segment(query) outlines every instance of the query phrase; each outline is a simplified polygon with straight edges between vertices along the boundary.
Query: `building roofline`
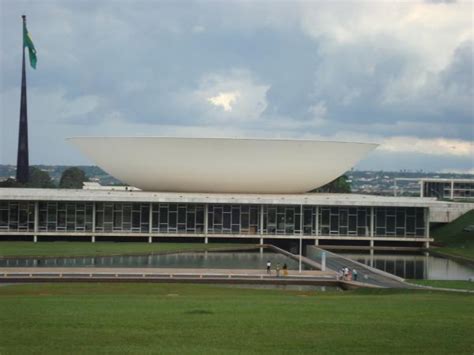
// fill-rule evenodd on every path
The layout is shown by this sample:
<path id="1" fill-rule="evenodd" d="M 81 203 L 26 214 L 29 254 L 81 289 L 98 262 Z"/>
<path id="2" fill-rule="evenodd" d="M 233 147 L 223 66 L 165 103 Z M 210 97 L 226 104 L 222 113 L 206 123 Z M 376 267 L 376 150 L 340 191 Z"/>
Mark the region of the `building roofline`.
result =
<path id="1" fill-rule="evenodd" d="M 451 178 L 453 179 L 447 178 L 394 178 L 394 180 L 399 181 L 408 181 L 427 182 L 463 182 L 474 183 L 474 179 L 465 179 Z"/>
<path id="2" fill-rule="evenodd" d="M 429 207 L 435 205 L 450 204 L 452 202 L 438 201 L 434 198 L 402 197 L 355 194 L 314 193 L 294 194 L 242 194 L 220 193 L 196 193 L 162 192 L 98 190 L 62 189 L 4 188 L 0 188 L 0 200 L 29 201 L 55 201 L 108 202 L 147 202 L 154 203 L 163 202 L 187 203 L 260 204 L 303 205 L 344 206 L 389 207 Z"/>

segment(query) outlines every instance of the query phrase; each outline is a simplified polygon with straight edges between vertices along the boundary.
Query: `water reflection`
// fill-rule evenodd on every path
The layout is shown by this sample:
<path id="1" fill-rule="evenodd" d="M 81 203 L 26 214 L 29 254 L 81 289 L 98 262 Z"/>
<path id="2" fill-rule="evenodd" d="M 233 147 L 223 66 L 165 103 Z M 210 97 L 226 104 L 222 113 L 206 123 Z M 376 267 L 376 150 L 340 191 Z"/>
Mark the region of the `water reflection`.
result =
<path id="1" fill-rule="evenodd" d="M 182 268 L 248 269 L 265 269 L 267 260 L 270 260 L 274 269 L 278 263 L 281 268 L 285 262 L 290 270 L 294 270 L 298 269 L 298 262 L 284 255 L 270 252 L 190 252 L 188 253 L 182 253 L 159 255 L 133 255 L 111 256 L 87 257 L 57 258 L 32 258 L 0 259 L 0 267 L 131 267 Z M 308 269 L 304 264 L 303 269 Z"/>
<path id="2" fill-rule="evenodd" d="M 376 253 L 372 254 L 368 253 L 338 253 L 344 256 L 362 263 L 404 278 L 411 279 L 453 280 L 467 280 L 474 277 L 474 269 L 452 260 L 429 255 L 428 253 L 422 254 L 396 254 Z"/>

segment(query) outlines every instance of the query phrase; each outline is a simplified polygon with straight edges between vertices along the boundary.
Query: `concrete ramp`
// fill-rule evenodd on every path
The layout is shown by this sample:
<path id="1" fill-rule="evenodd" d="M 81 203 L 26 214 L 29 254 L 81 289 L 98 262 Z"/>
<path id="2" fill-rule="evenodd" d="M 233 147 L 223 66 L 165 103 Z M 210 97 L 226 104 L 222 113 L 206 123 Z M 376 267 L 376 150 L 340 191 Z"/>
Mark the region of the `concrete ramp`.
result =
<path id="1" fill-rule="evenodd" d="M 405 282 L 404 279 L 392 274 L 371 267 L 353 260 L 318 247 L 314 246 L 307 246 L 306 252 L 306 256 L 320 264 L 322 263 L 322 256 L 325 252 L 326 262 L 326 268 L 336 272 L 344 267 L 348 267 L 351 271 L 356 268 L 358 275 L 358 281 L 380 287 L 391 288 L 401 288 L 414 287 Z"/>

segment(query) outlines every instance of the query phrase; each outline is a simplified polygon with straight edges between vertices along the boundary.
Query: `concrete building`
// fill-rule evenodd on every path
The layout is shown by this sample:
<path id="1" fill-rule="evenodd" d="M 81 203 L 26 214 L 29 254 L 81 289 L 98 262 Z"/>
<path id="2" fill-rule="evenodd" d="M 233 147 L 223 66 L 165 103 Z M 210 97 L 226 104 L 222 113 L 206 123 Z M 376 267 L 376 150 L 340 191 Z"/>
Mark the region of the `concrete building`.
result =
<path id="1" fill-rule="evenodd" d="M 267 239 L 309 240 L 317 244 L 358 242 L 368 246 L 389 242 L 408 242 L 428 248 L 430 240 L 429 224 L 438 221 L 430 216 L 430 210 L 437 209 L 444 211 L 454 208 L 459 208 L 460 204 L 438 201 L 434 199 L 359 195 L 353 194 L 240 194 L 164 193 L 135 191 L 79 190 L 51 189 L 27 189 L 5 188 L 0 190 L 0 235 L 10 237 L 31 236 L 35 241 L 43 236 L 54 237 L 87 237 L 94 241 L 102 237 L 140 237 L 149 241 L 175 237 L 187 237 L 206 242 L 211 238 L 248 240 L 263 243 Z M 463 211 L 472 208 L 472 204 L 465 204 Z"/>
<path id="2" fill-rule="evenodd" d="M 113 138 L 73 138 L 73 142 L 105 170 L 124 182 L 139 189 L 108 189 L 90 184 L 91 189 L 72 190 L 54 189 L 0 189 L 0 236 L 11 238 L 29 236 L 35 241 L 42 237 L 84 237 L 94 242 L 97 238 L 141 238 L 149 241 L 174 238 L 192 238 L 207 243 L 211 239 L 236 239 L 262 243 L 273 239 L 306 241 L 316 245 L 357 243 L 369 247 L 390 243 L 394 244 L 407 243 L 422 247 L 430 247 L 430 223 L 450 221 L 473 207 L 472 204 L 460 204 L 438 201 L 433 198 L 416 198 L 342 194 L 305 193 L 333 180 L 345 172 L 376 145 L 360 143 L 240 139 L 140 138 Z"/>
<path id="3" fill-rule="evenodd" d="M 431 197 L 448 200 L 474 200 L 474 179 L 457 179 L 435 178 L 394 178 L 394 195 L 397 196 L 399 188 L 397 182 L 403 181 L 414 182 L 418 183 L 419 187 L 419 197 Z"/>

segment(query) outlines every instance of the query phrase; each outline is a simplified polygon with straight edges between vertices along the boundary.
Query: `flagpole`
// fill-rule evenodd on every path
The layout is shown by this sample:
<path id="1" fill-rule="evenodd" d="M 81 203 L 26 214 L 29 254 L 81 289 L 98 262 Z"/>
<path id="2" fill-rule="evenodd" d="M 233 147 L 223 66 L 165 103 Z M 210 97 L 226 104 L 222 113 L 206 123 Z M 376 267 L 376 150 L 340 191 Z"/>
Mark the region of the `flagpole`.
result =
<path id="1" fill-rule="evenodd" d="M 22 15 L 23 34 L 22 39 L 22 68 L 21 91 L 20 114 L 18 147 L 16 180 L 21 183 L 27 183 L 29 179 L 29 164 L 28 141 L 28 133 L 27 110 L 27 91 L 26 80 L 25 57 L 25 46 L 24 41 L 26 21 L 26 16 Z"/>

